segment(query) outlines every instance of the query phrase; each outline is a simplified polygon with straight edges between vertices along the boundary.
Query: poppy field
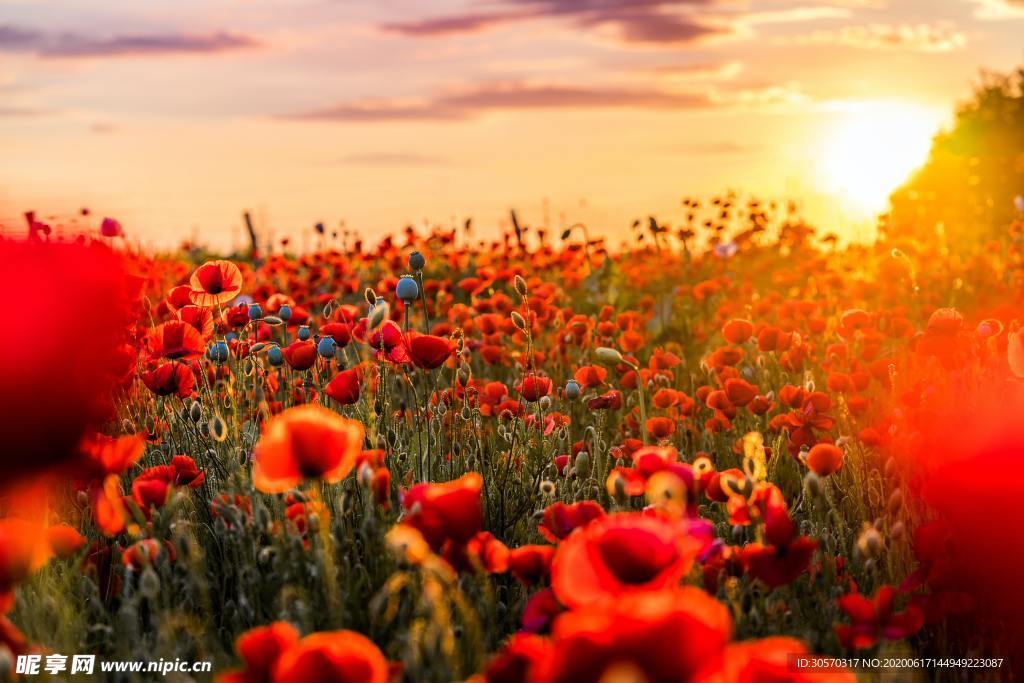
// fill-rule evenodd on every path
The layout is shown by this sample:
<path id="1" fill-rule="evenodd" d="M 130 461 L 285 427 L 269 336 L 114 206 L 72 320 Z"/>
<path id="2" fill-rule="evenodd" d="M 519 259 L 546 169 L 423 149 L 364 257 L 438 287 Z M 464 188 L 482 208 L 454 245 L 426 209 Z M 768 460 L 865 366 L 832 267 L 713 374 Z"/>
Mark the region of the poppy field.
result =
<path id="1" fill-rule="evenodd" d="M 167 255 L 139 252 L 110 218 L 92 233 L 61 239 L 35 221 L 28 240 L 0 240 L 6 323 L 0 341 L 4 479 L 0 508 L 0 676 L 16 679 L 19 655 L 86 652 L 111 660 L 211 660 L 214 673 L 191 677 L 233 683 L 305 682 L 643 683 L 878 680 L 998 680 L 1021 676 L 1021 524 L 1024 387 L 1024 224 L 1020 215 L 990 240 L 955 242 L 884 225 L 871 243 L 842 244 L 780 206 L 725 195 L 708 203 L 688 202 L 685 224 L 639 223 L 621 245 L 578 225 L 563 232 L 515 225 L 495 238 L 478 238 L 469 227 L 411 230 L 377 240 L 319 230 L 316 249 L 297 255 L 289 245 L 217 256 L 192 245 Z"/>

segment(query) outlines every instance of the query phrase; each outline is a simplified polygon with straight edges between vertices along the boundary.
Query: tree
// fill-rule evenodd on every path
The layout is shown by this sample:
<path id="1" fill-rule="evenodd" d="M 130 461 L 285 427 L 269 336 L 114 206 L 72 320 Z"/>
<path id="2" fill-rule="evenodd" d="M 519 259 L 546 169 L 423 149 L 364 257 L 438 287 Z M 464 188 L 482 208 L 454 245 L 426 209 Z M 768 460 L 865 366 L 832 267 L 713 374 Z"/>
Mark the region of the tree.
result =
<path id="1" fill-rule="evenodd" d="M 1024 193 L 1024 67 L 1008 75 L 984 73 L 970 100 L 958 108 L 953 126 L 935 136 L 927 162 L 890 197 L 892 211 L 890 225 L 893 229 L 927 235 L 941 228 L 953 247 L 958 242 L 996 236 L 1018 213 L 1014 199 Z"/>

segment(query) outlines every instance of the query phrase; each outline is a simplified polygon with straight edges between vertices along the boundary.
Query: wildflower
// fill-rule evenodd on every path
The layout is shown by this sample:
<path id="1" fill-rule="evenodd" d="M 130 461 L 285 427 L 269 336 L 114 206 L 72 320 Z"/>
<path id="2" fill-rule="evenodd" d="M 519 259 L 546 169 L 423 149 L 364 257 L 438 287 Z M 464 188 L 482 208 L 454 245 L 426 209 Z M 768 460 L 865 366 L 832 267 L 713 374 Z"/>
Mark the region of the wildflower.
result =
<path id="1" fill-rule="evenodd" d="M 587 524 L 596 519 L 603 517 L 605 513 L 598 503 L 591 501 L 581 501 L 577 503 L 567 504 L 558 501 L 547 507 L 543 512 L 538 529 L 545 538 L 552 542 L 556 542 L 569 536 L 572 531 Z"/>
<path id="2" fill-rule="evenodd" d="M 414 364 L 418 367 L 430 370 L 440 367 L 450 357 L 454 350 L 454 344 L 450 339 L 433 335 L 410 332 L 406 337 L 406 342 L 408 353 Z"/>
<path id="3" fill-rule="evenodd" d="M 356 367 L 351 369 L 343 370 L 336 374 L 324 389 L 324 393 L 331 397 L 341 405 L 350 405 L 356 403 L 359 399 L 360 395 L 361 373 L 360 368 Z"/>
<path id="4" fill-rule="evenodd" d="M 233 262 L 222 260 L 213 260 L 205 263 L 192 274 L 189 284 L 191 288 L 190 296 L 193 303 L 202 307 L 214 307 L 228 302 L 235 298 L 241 291 L 242 285 L 242 275 L 238 267 Z"/>
<path id="5" fill-rule="evenodd" d="M 253 482 L 259 490 L 270 493 L 284 492 L 296 486 L 305 478 L 317 478 L 329 482 L 341 481 L 351 470 L 363 445 L 364 429 L 362 424 L 314 404 L 288 408 L 268 423 L 256 447 L 253 468 Z"/>
<path id="6" fill-rule="evenodd" d="M 462 544 L 466 543 L 480 530 L 482 509 L 479 495 L 484 482 L 478 473 L 470 472 L 456 480 L 440 484 L 422 483 L 412 487 L 402 495 L 402 507 L 407 512 L 402 522 L 419 530 L 432 548 L 438 551 L 447 540 Z"/>
<path id="7" fill-rule="evenodd" d="M 809 469 L 819 476 L 824 477 L 832 474 L 840 469 L 843 464 L 843 452 L 841 448 L 829 443 L 821 443 L 813 445 L 806 456 L 806 463 Z"/>
<path id="8" fill-rule="evenodd" d="M 551 653 L 532 668 L 530 679 L 546 683 L 598 683 L 611 680 L 644 680 L 653 683 L 672 683 L 695 679 L 698 673 L 717 662 L 731 634 L 731 621 L 725 606 L 696 588 L 685 587 L 669 590 L 628 594 L 612 602 L 598 604 L 564 613 L 554 620 Z"/>
<path id="9" fill-rule="evenodd" d="M 702 545 L 698 539 L 689 535 L 684 528 L 662 518 L 638 513 L 620 513 L 598 519 L 570 536 L 560 545 L 552 563 L 552 586 L 561 602 L 570 607 L 592 604 L 608 597 L 619 596 L 638 591 L 651 591 L 675 585 L 689 570 Z"/>
<path id="10" fill-rule="evenodd" d="M 838 599 L 838 606 L 852 622 L 848 625 L 836 625 L 835 630 L 843 646 L 852 649 L 863 649 L 871 647 L 881 640 L 901 640 L 917 632 L 923 624 L 923 616 L 919 608 L 909 604 L 902 613 L 895 610 L 896 591 L 890 586 L 882 586 L 871 599 L 855 592 L 848 594 Z"/>
<path id="11" fill-rule="evenodd" d="M 284 358 L 287 362 L 289 366 L 296 370 L 308 370 L 316 363 L 317 353 L 317 347 L 315 343 L 310 340 L 303 341 L 297 340 L 281 350 Z"/>
<path id="12" fill-rule="evenodd" d="M 552 379 L 530 372 L 515 389 L 522 395 L 523 399 L 529 402 L 533 402 L 537 401 L 542 397 L 550 394 L 552 387 Z"/>

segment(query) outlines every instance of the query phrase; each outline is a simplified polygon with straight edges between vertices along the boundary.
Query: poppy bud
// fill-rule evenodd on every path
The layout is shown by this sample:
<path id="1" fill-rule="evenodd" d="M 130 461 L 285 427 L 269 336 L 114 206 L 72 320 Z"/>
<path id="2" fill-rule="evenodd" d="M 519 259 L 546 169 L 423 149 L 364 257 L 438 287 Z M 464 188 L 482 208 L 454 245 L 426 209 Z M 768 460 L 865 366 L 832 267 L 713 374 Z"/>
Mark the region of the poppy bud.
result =
<path id="1" fill-rule="evenodd" d="M 284 321 L 288 321 L 292 315 L 292 310 L 289 305 L 285 304 L 285 305 L 280 306 L 277 317 Z"/>
<path id="2" fill-rule="evenodd" d="M 895 540 L 899 540 L 904 536 L 905 532 L 905 526 L 901 521 L 897 521 L 891 528 L 890 533 L 891 538 Z"/>
<path id="3" fill-rule="evenodd" d="M 190 419 L 194 422 L 198 423 L 202 418 L 202 407 L 199 401 L 193 401 L 189 409 L 189 413 Z"/>
<path id="4" fill-rule="evenodd" d="M 374 307 L 377 301 L 377 296 L 373 289 L 368 286 L 364 291 L 364 297 L 370 307 Z"/>
<path id="5" fill-rule="evenodd" d="M 576 456 L 575 466 L 575 470 L 578 477 L 582 479 L 588 478 L 590 474 L 591 465 L 589 456 L 585 450 L 583 450 Z"/>
<path id="6" fill-rule="evenodd" d="M 524 319 L 521 314 L 516 311 L 512 311 L 511 316 L 514 325 L 519 329 L 525 331 L 526 329 L 526 324 Z"/>
<path id="7" fill-rule="evenodd" d="M 552 496 L 555 494 L 556 490 L 555 484 L 551 481 L 546 479 L 540 482 L 540 491 L 542 495 L 547 496 Z"/>
<path id="8" fill-rule="evenodd" d="M 550 409 L 551 403 L 551 396 L 542 396 L 539 402 L 540 407 L 542 411 L 546 411 Z"/>
<path id="9" fill-rule="evenodd" d="M 900 489 L 895 489 L 891 495 L 888 502 L 888 508 L 890 513 L 893 514 L 897 513 L 902 506 L 903 496 Z"/>
<path id="10" fill-rule="evenodd" d="M 877 529 L 870 525 L 866 525 L 864 529 L 858 538 L 856 544 L 857 548 L 864 557 L 870 560 L 879 556 L 883 549 L 883 541 Z"/>
<path id="11" fill-rule="evenodd" d="M 283 319 L 277 316 L 267 316 L 261 321 L 266 324 L 272 326 L 276 326 L 280 325 L 284 323 Z"/>
<path id="12" fill-rule="evenodd" d="M 413 277 L 406 275 L 399 279 L 395 291 L 397 297 L 403 301 L 412 301 L 418 298 L 419 294 L 419 288 L 417 282 Z"/>
<path id="13" fill-rule="evenodd" d="M 273 367 L 278 367 L 282 365 L 284 361 L 283 354 L 279 346 L 273 346 L 268 349 L 267 356 L 268 361 Z"/>
<path id="14" fill-rule="evenodd" d="M 310 328 L 307 326 L 301 326 L 298 330 L 297 335 L 298 339 L 302 341 L 306 341 L 310 339 L 312 334 Z"/>
<path id="15" fill-rule="evenodd" d="M 425 265 L 425 257 L 418 251 L 413 251 L 408 258 L 408 264 L 410 269 L 414 271 L 421 271 Z"/>
<path id="16" fill-rule="evenodd" d="M 317 345 L 317 352 L 321 357 L 329 359 L 334 357 L 337 347 L 334 339 L 330 336 L 324 336 L 319 341 Z"/>
<path id="17" fill-rule="evenodd" d="M 248 311 L 248 316 L 250 320 L 258 320 L 263 317 L 263 312 L 261 306 L 254 303 L 249 306 Z"/>
<path id="18" fill-rule="evenodd" d="M 575 379 L 570 379 L 565 386 L 565 394 L 568 399 L 573 400 L 577 399 L 580 396 L 581 390 L 580 386 Z"/>
<path id="19" fill-rule="evenodd" d="M 525 280 L 521 276 L 517 274 L 514 279 L 514 286 L 517 293 L 522 297 L 526 297 L 528 292 L 527 286 Z"/>
<path id="20" fill-rule="evenodd" d="M 615 349 L 608 347 L 598 347 L 595 351 L 595 357 L 601 362 L 610 365 L 615 365 L 621 363 L 623 359 L 621 353 Z"/>
<path id="21" fill-rule="evenodd" d="M 376 330 L 389 316 L 390 310 L 389 306 L 383 299 L 379 299 L 376 304 L 372 307 L 367 326 L 369 330 Z"/>

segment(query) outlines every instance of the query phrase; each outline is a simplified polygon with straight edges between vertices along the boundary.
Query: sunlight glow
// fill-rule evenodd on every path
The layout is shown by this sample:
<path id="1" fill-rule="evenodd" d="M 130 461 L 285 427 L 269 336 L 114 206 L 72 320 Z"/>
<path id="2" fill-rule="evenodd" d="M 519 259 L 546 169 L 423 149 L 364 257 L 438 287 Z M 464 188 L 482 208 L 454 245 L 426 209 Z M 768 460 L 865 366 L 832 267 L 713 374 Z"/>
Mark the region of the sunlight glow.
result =
<path id="1" fill-rule="evenodd" d="M 826 190 L 866 212 L 878 212 L 884 210 L 889 195 L 927 158 L 932 138 L 939 129 L 944 116 L 942 111 L 906 103 L 884 102 L 862 102 L 843 106 L 835 124 L 828 129 L 821 156 L 821 178 Z"/>

